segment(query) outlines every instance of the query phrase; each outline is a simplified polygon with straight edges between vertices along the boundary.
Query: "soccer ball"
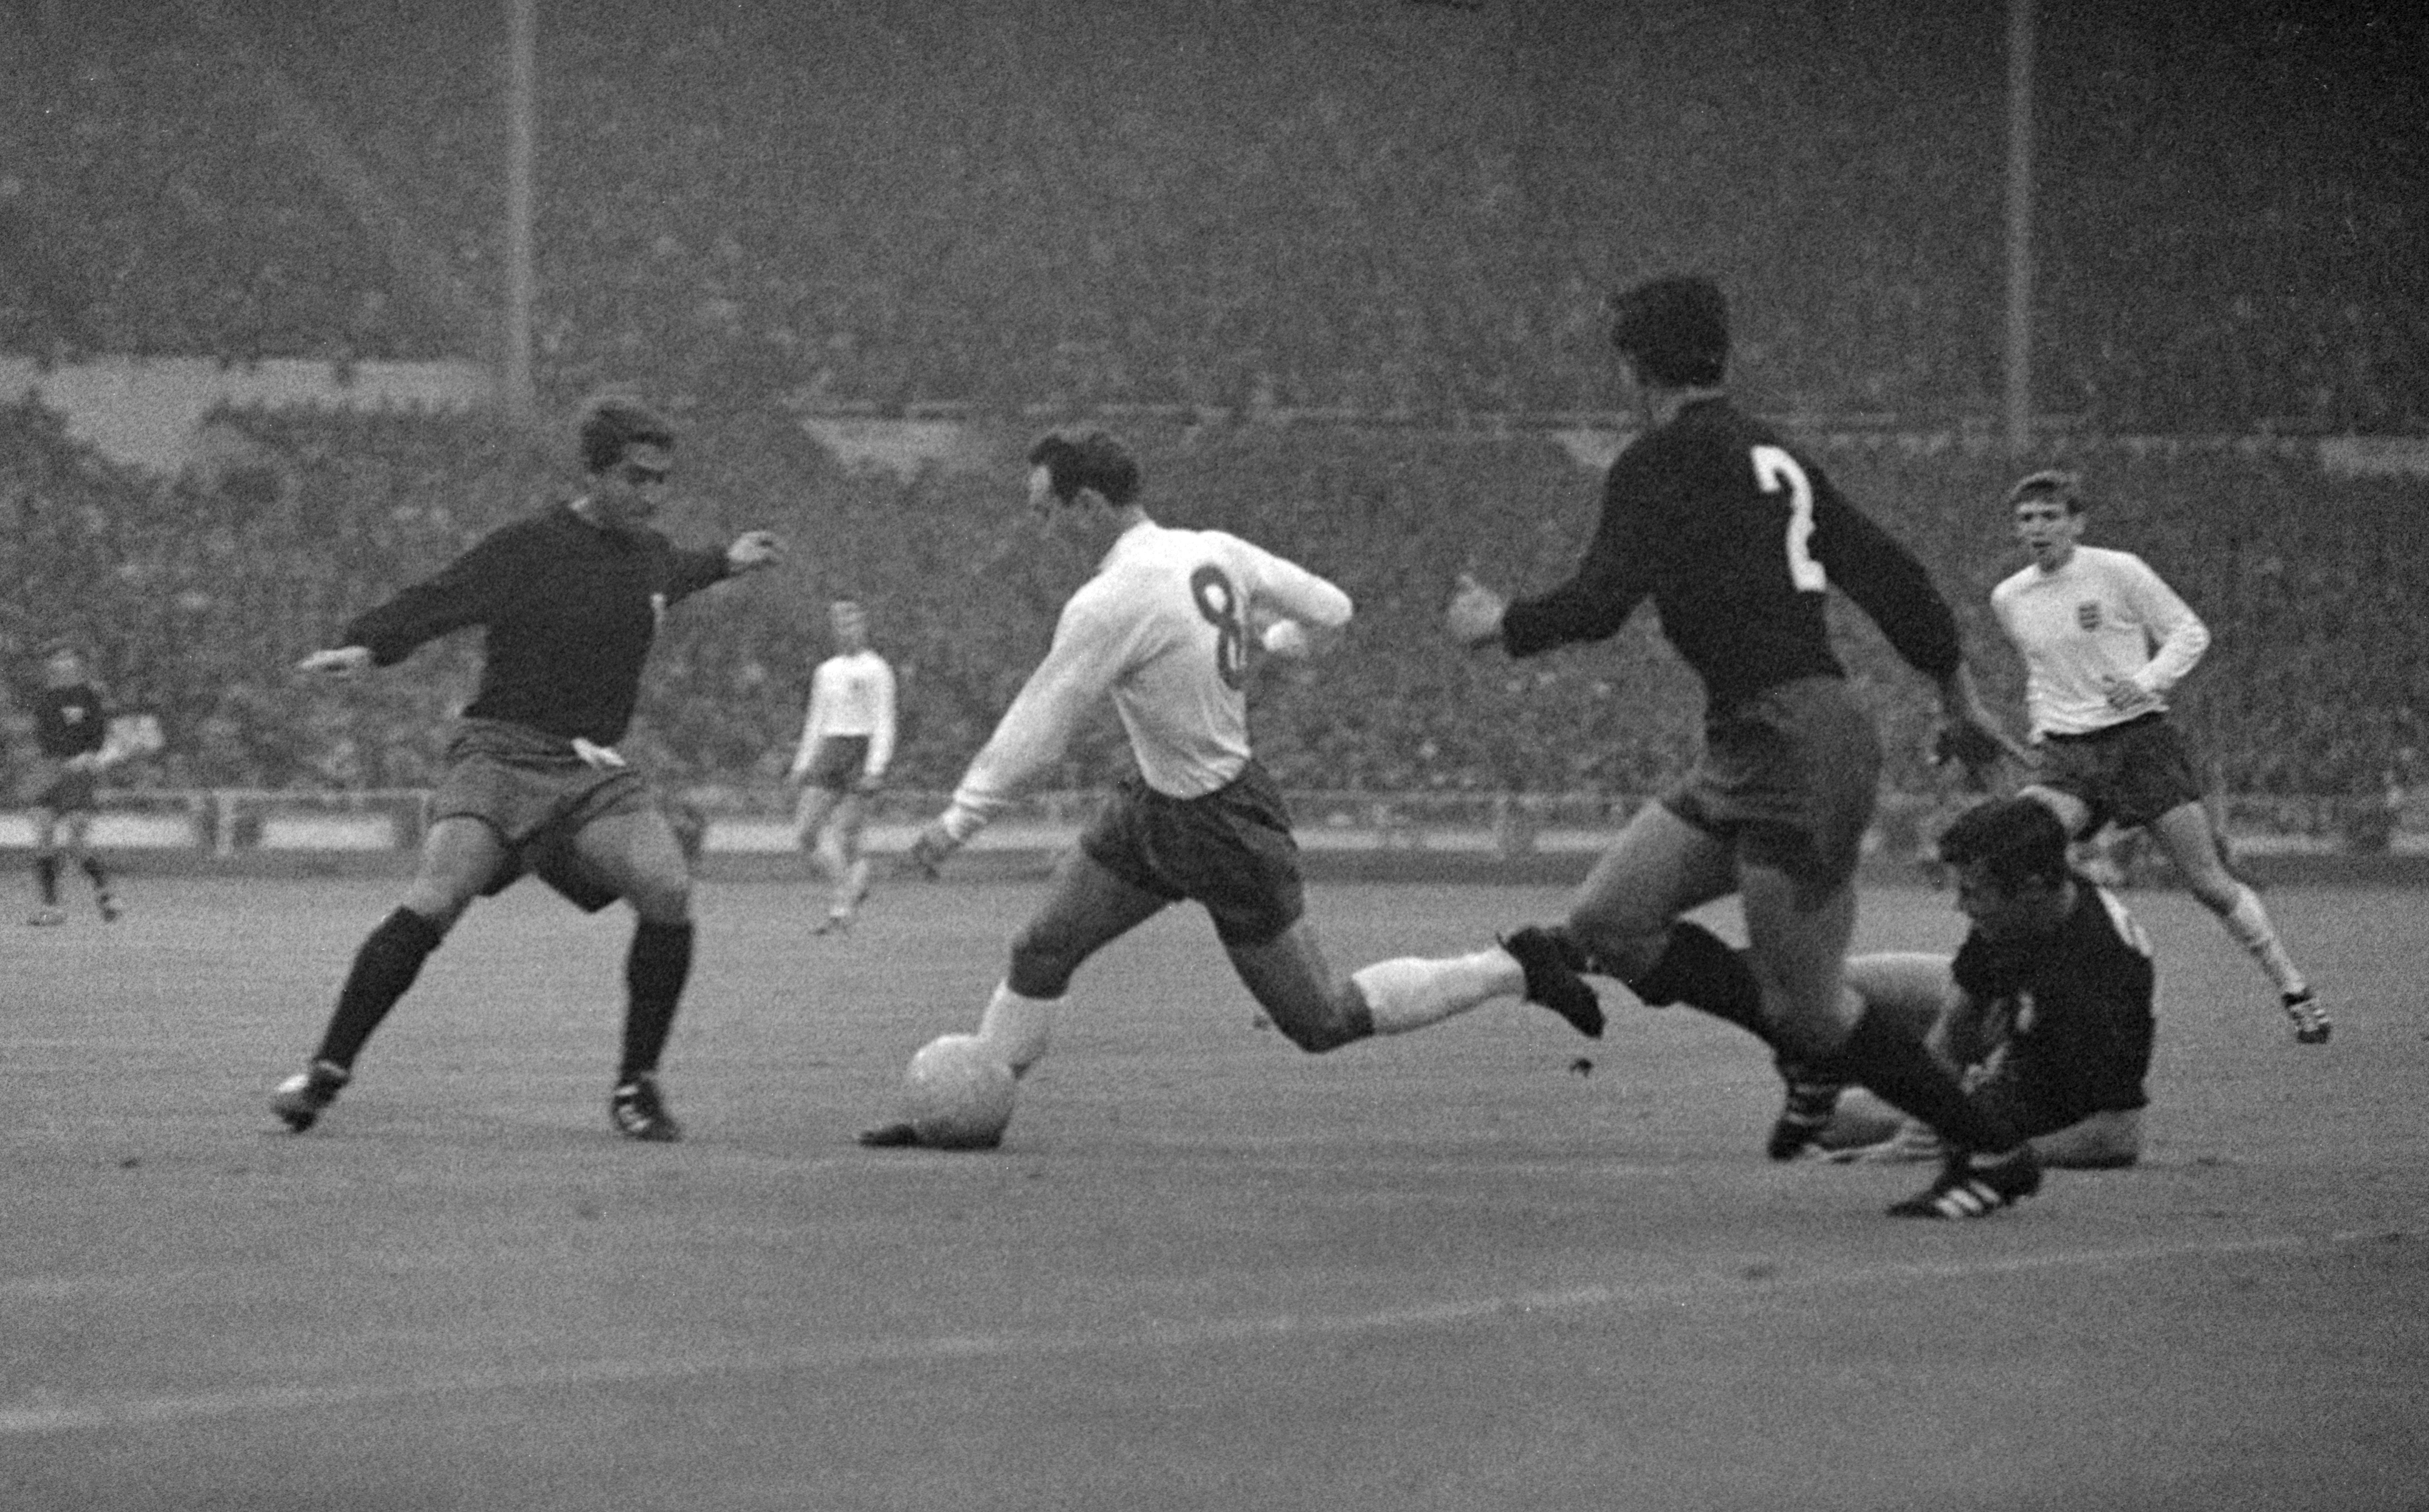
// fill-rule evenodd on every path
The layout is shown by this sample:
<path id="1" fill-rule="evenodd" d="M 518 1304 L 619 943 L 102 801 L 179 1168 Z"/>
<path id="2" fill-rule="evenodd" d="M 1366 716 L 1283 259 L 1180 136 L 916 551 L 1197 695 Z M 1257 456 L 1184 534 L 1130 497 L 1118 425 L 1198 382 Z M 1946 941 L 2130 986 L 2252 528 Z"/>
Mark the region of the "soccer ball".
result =
<path id="1" fill-rule="evenodd" d="M 911 1060 L 904 1080 L 904 1115 L 924 1146 L 949 1149 L 990 1149 L 999 1143 L 1014 1111 L 1015 1076 L 1002 1060 L 973 1034 L 958 1033 L 940 1036 L 922 1047 Z"/>

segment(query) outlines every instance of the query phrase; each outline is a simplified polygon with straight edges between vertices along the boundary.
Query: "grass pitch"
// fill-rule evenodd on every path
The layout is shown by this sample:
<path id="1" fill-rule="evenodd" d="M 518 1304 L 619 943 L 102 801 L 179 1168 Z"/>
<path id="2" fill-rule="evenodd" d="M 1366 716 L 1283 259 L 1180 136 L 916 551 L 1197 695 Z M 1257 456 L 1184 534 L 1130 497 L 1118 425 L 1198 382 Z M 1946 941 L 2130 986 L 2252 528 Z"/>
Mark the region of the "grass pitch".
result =
<path id="1" fill-rule="evenodd" d="M 637 1147 L 607 1128 L 626 917 L 580 918 L 532 886 L 473 910 L 363 1059 L 355 1084 L 310 1135 L 279 1132 L 263 1099 L 311 1045 L 352 948 L 394 901 L 395 882 L 135 879 L 126 921 L 0 934 L 0 1504 L 13 1509 L 953 1508 L 1167 1509 L 2421 1507 L 2429 1479 L 2429 1034 L 2423 894 L 2279 888 L 2270 907 L 2338 1015 L 2329 1047 L 2296 1048 L 2257 972 L 2186 896 L 2131 894 L 2162 955 L 2162 1024 L 2143 1168 L 2051 1176 L 2042 1195 L 1989 1222 L 1936 1226 L 1881 1218 L 1927 1170 L 1768 1165 L 1758 1150 L 1776 1099 L 1768 1061 L 1729 1028 L 1611 995 L 1611 1033 L 1586 1043 L 1541 1009 L 1495 1004 L 1435 1030 L 1307 1059 L 1258 1022 L 1199 915 L 1173 910 L 1084 971 L 1001 1151 L 973 1156 L 857 1149 L 918 1043 L 972 1023 L 1035 886 L 998 881 L 883 890 L 848 938 L 811 939 L 822 895 L 782 881 L 703 885 L 700 963 L 667 1068 L 685 1143 Z M 1558 890 L 1319 884 L 1312 904 L 1337 964 L 1468 947 L 1558 905 Z M 1860 948 L 1949 948 L 1959 926 L 1943 895 L 1886 889 L 1868 896 Z"/>

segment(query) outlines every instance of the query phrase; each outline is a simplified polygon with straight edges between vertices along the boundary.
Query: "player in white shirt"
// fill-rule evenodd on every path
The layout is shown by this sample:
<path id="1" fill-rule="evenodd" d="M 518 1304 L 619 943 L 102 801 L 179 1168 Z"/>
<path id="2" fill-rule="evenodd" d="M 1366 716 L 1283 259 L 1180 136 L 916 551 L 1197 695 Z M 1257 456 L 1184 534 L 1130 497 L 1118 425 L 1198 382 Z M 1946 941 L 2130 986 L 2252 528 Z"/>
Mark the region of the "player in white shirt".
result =
<path id="1" fill-rule="evenodd" d="M 825 934 L 845 930 L 870 889 L 870 865 L 859 848 L 868 796 L 878 790 L 893 755 L 897 734 L 896 680 L 890 666 L 868 646 L 867 616 L 860 603 L 847 599 L 830 604 L 830 621 L 836 651 L 816 668 L 803 726 L 787 778 L 799 790 L 794 817 L 797 842 L 807 850 L 833 887 L 830 909 L 815 933 Z"/>
<path id="2" fill-rule="evenodd" d="M 2025 662 L 2027 708 L 2041 767 L 2024 793 L 2051 806 L 2074 838 L 2088 838 L 2105 825 L 2146 829 L 2171 858 L 2195 895 L 2270 977 L 2300 1044 L 2325 1044 L 2331 1033 L 2330 1018 L 2279 940 L 2259 897 L 2228 870 L 2204 804 L 2202 783 L 2187 743 L 2166 717 L 2169 693 L 2198 663 L 2210 640 L 2203 622 L 2145 562 L 2129 552 L 2080 545 L 2085 522 L 2076 476 L 2053 469 L 2020 480 L 2008 496 L 2016 532 L 2032 562 L 1993 588 L 1993 614 Z"/>
<path id="3" fill-rule="evenodd" d="M 1095 431 L 1076 438 L 1050 435 L 1031 451 L 1030 503 L 1051 528 L 1103 554 L 1096 573 L 1064 606 L 1049 649 L 964 776 L 948 808 L 916 837 L 910 861 L 931 874 L 1033 782 L 1055 769 L 1082 717 L 1110 697 L 1138 764 L 1057 866 L 1048 898 L 1012 945 L 1009 971 L 983 1008 L 978 1034 L 1019 1076 L 1045 1055 L 1057 1009 L 1075 972 L 1096 952 L 1175 901 L 1203 904 L 1240 978 L 1281 1032 L 1311 1054 L 1436 1022 L 1478 1002 L 1400 988 L 1389 963 L 1336 978 L 1304 911 L 1304 886 L 1284 800 L 1248 747 L 1245 691 L 1252 640 L 1267 654 L 1301 656 L 1347 628 L 1353 604 L 1338 586 L 1248 541 L 1224 533 L 1161 527 L 1138 501 L 1138 467 L 1117 440 Z M 863 1133 L 865 1144 L 917 1144 L 912 1126 L 897 1122 Z M 1520 970 L 1505 955 L 1499 963 L 1514 985 Z"/>

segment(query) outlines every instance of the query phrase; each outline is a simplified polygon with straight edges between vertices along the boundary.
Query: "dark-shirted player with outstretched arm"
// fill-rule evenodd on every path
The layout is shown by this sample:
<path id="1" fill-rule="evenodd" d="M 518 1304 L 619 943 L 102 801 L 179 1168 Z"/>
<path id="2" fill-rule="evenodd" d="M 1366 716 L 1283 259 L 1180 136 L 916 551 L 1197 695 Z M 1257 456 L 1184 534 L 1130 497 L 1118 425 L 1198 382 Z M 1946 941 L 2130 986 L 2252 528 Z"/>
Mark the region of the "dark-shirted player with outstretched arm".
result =
<path id="1" fill-rule="evenodd" d="M 1609 468 L 1598 530 L 1572 578 L 1545 594 L 1514 601 L 1464 578 L 1447 611 L 1452 635 L 1472 649 L 1499 645 L 1517 657 L 1609 636 L 1650 599 L 1665 634 L 1707 687 L 1706 754 L 1682 782 L 1637 814 L 1595 867 L 1561 925 L 1515 930 L 1502 946 L 1520 965 L 1526 995 L 1554 1006 L 1593 997 L 1578 972 L 1618 977 L 1648 1004 L 1685 1002 L 1741 1026 L 1771 1046 L 1797 1087 L 1859 1082 L 1937 1128 L 1958 1153 L 1931 1190 L 1891 1210 L 1901 1215 L 1960 1216 L 1995 1209 L 2039 1188 L 2032 1151 L 1994 1116 L 1971 1105 L 1955 1079 L 1897 1025 L 1868 1013 L 1842 978 L 1858 904 L 1852 878 L 1874 808 L 1882 755 L 1872 721 L 1851 695 L 1825 628 L 1826 590 L 1836 584 L 1878 624 L 1901 656 L 1930 679 L 1961 748 L 1996 750 L 2000 740 L 1967 674 L 1952 612 L 1913 556 L 1846 501 L 1815 464 L 1730 403 L 1723 386 L 1729 340 L 1725 299 L 1709 280 L 1667 277 L 1635 288 L 1615 302 L 1613 337 L 1643 430 Z M 1733 892 L 1741 897 L 1751 948 L 1739 952 L 1682 914 Z M 1789 1155 L 1805 1138 L 1793 1096 L 1772 1153 Z"/>
<path id="2" fill-rule="evenodd" d="M 402 903 L 360 945 L 315 1057 L 273 1094 L 273 1110 L 297 1132 L 309 1127 L 348 1082 L 358 1052 L 474 896 L 496 893 L 528 871 L 588 912 L 622 898 L 637 915 L 625 970 L 628 997 L 619 1074 L 609 1101 L 612 1124 L 627 1137 L 653 1142 L 679 1137 L 655 1076 L 693 957 L 689 863 L 648 786 L 616 748 L 637 703 L 642 668 L 663 616 L 673 603 L 725 578 L 769 565 L 779 550 L 768 532 L 746 532 L 722 550 L 683 550 L 652 526 L 673 459 L 675 437 L 666 421 L 634 400 L 608 399 L 587 408 L 578 432 L 587 486 L 578 498 L 496 531 L 442 571 L 348 624 L 336 645 L 305 657 L 301 671 L 345 676 L 399 662 L 425 642 L 468 627 L 486 630 L 486 656 L 478 691 L 453 732 L 416 878 Z"/>

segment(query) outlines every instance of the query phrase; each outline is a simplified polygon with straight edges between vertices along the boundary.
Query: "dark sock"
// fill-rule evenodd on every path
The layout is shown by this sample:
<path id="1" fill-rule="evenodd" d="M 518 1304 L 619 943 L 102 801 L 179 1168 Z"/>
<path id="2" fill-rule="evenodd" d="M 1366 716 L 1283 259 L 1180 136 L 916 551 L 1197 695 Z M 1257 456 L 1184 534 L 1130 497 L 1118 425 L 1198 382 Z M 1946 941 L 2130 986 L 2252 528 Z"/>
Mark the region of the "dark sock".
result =
<path id="1" fill-rule="evenodd" d="M 382 1020 L 413 983 L 424 960 L 443 940 L 445 931 L 438 923 L 401 906 L 375 929 L 358 949 L 316 1058 L 347 1070 Z"/>
<path id="2" fill-rule="evenodd" d="M 57 855 L 39 855 L 35 860 L 34 866 L 41 904 L 45 907 L 57 906 L 59 863 Z"/>
<path id="3" fill-rule="evenodd" d="M 107 875 L 102 863 L 96 858 L 88 857 L 81 865 L 98 896 L 107 897 L 109 892 Z"/>
<path id="4" fill-rule="evenodd" d="M 695 930 L 692 923 L 668 924 L 643 922 L 636 926 L 626 962 L 628 1003 L 619 1082 L 654 1072 L 669 1034 L 691 963 Z"/>
<path id="5" fill-rule="evenodd" d="M 1697 924 L 1679 922 L 1672 925 L 1661 955 L 1652 968 L 1634 979 L 1621 978 L 1646 1005 L 1657 1007 L 1681 1003 L 1737 1026 L 1771 1044 L 1763 1014 L 1761 987 L 1741 953 Z"/>
<path id="6" fill-rule="evenodd" d="M 1836 1054 L 1814 1064 L 1813 1071 L 1867 1088 L 1898 1109 L 1925 1123 L 1955 1148 L 1992 1153 L 2009 1150 L 2019 1142 L 2011 1128 L 1967 1098 L 1956 1077 L 1930 1057 L 1921 1041 L 1912 1037 L 1892 1017 L 1867 1007 L 1846 1042 Z"/>

